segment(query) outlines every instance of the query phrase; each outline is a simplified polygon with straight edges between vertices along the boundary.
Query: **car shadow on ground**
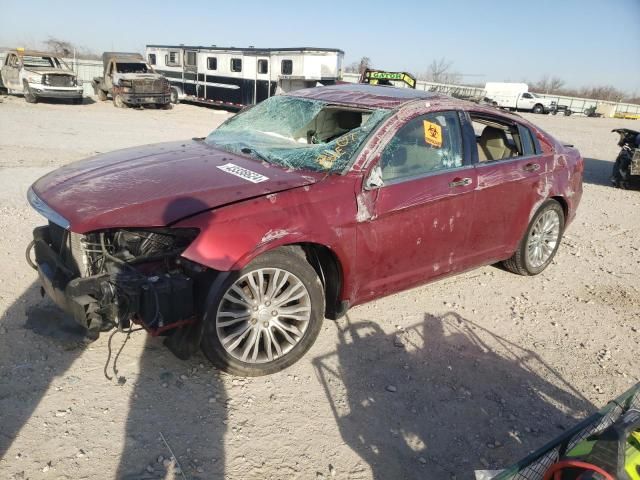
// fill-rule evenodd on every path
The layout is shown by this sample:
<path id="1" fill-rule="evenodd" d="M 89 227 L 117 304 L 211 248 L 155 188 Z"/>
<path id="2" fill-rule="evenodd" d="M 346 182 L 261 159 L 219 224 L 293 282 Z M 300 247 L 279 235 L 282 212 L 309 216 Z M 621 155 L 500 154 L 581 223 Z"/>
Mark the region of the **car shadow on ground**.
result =
<path id="1" fill-rule="evenodd" d="M 596 185 L 614 187 L 610 179 L 614 162 L 592 158 L 584 157 L 584 165 L 583 182 Z"/>
<path id="2" fill-rule="evenodd" d="M 227 396 L 219 375 L 198 352 L 190 361 L 180 361 L 163 345 L 161 339 L 147 336 L 140 359 L 131 356 L 125 345 L 116 367 L 117 375 L 113 375 L 113 362 L 127 334 L 115 334 L 112 343 L 112 356 L 107 373 L 113 380 L 104 379 L 102 372 L 106 358 L 106 338 L 111 333 L 103 333 L 99 344 L 93 344 L 92 348 L 104 352 L 105 356 L 92 353 L 97 365 L 89 367 L 92 373 L 73 371 L 72 364 L 83 355 L 90 344 L 85 336 L 86 330 L 46 298 L 41 297 L 39 283 L 35 281 L 0 317 L 0 470 L 22 479 L 27 472 L 15 453 L 6 455 L 23 428 L 29 423 L 43 398 L 53 391 L 72 391 L 77 402 L 73 407 L 73 416 L 92 418 L 92 408 L 107 409 L 115 418 L 126 418 L 124 445 L 120 434 L 105 441 L 106 431 L 91 433 L 86 431 L 90 424 L 66 425 L 70 435 L 62 441 L 71 449 L 80 441 L 73 434 L 74 427 L 82 431 L 83 451 L 98 452 L 110 445 L 108 452 L 121 450 L 117 471 L 106 471 L 96 463 L 96 472 L 85 466 L 92 477 L 127 479 L 157 479 L 182 478 L 175 468 L 178 462 L 189 479 L 224 478 L 224 436 L 227 420 Z M 55 412 L 43 412 L 50 429 L 61 429 L 53 424 L 67 421 L 69 413 L 66 404 L 55 405 Z M 118 381 L 133 387 L 109 392 L 109 398 L 98 397 L 94 388 L 102 382 L 101 393 L 118 386 Z M 77 459 L 51 458 L 52 464 L 58 468 L 68 467 Z M 170 447 L 178 460 L 167 465 L 157 461 L 159 456 L 171 459 Z M 51 453 L 35 450 L 21 453 L 34 459 Z M 127 402 L 113 395 L 128 396 L 128 409 L 117 410 L 116 406 Z M 87 383 L 87 374 L 96 377 Z M 139 362 L 139 366 L 135 374 L 133 365 Z M 133 335 L 147 335 L 140 331 Z M 101 439 L 93 443 L 87 439 Z"/>
<path id="3" fill-rule="evenodd" d="M 0 319 L 0 456 L 2 459 L 23 426 L 27 423 L 53 381 L 66 375 L 69 367 L 82 353 L 86 347 L 85 330 L 75 323 L 49 300 L 41 297 L 39 285 L 35 281 L 5 312 Z"/>
<path id="4" fill-rule="evenodd" d="M 343 439 L 370 467 L 376 479 L 402 478 L 413 479 L 472 478 L 474 469 L 499 468 L 513 463 L 560 433 L 594 407 L 534 352 L 517 346 L 451 311 L 443 316 L 425 315 L 421 321 L 392 335 L 385 334 L 376 323 L 368 321 L 351 322 L 348 317 L 337 322 L 340 340 L 336 352 L 314 359 L 314 364 L 330 404 Z"/>

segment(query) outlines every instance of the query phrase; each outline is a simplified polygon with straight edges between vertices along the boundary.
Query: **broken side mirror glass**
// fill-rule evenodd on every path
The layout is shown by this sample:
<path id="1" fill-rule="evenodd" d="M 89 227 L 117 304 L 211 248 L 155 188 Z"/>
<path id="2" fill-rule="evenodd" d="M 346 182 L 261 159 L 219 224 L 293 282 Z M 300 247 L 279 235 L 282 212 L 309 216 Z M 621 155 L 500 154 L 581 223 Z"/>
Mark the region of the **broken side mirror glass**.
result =
<path id="1" fill-rule="evenodd" d="M 365 189 L 370 190 L 382 187 L 384 184 L 382 176 L 382 170 L 379 164 L 376 164 L 372 169 L 365 183 Z"/>

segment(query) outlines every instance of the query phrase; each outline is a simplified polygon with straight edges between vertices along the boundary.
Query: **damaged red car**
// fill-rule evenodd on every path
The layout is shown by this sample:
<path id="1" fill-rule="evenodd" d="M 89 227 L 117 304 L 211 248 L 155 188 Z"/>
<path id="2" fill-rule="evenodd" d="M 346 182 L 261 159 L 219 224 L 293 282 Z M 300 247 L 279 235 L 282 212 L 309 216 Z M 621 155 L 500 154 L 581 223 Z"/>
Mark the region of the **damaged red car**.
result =
<path id="1" fill-rule="evenodd" d="M 39 276 L 44 292 L 96 336 L 99 332 L 140 323 L 150 334 L 166 336 L 165 344 L 182 359 L 200 348 L 217 367 L 234 374 L 252 376 L 276 372 L 299 360 L 315 341 L 324 318 L 336 319 L 355 305 L 482 265 L 502 262 L 507 269 L 524 276 L 541 273 L 553 259 L 567 225 L 573 220 L 581 197 L 583 164 L 580 154 L 518 116 L 433 93 L 371 85 L 342 85 L 302 90 L 269 99 L 229 119 L 206 138 L 125 149 L 67 165 L 37 180 L 27 194 L 31 205 L 49 220 L 47 225 L 35 229 L 28 255 Z"/>

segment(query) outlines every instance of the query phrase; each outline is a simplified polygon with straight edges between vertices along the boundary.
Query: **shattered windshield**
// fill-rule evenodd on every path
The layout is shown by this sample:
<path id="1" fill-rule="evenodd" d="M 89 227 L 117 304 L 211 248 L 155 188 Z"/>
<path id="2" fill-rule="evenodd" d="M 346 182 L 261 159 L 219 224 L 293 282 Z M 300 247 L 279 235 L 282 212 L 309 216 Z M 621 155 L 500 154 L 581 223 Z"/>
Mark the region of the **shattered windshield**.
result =
<path id="1" fill-rule="evenodd" d="M 125 63 L 121 62 L 116 63 L 117 73 L 147 73 L 148 71 L 147 65 L 144 63 L 137 63 L 129 62 Z"/>
<path id="2" fill-rule="evenodd" d="M 330 104 L 326 102 L 295 97 L 281 96 L 274 96 L 237 115 L 214 131 L 207 137 L 206 142 L 233 153 L 240 153 L 291 169 L 305 169 L 322 172 L 339 172 L 349 165 L 354 154 L 372 130 L 388 115 L 389 111 L 384 109 L 371 110 Z"/>
<path id="3" fill-rule="evenodd" d="M 37 56 L 23 55 L 23 63 L 24 67 L 39 68 L 59 68 L 60 66 L 59 62 L 55 58 L 46 56 Z"/>

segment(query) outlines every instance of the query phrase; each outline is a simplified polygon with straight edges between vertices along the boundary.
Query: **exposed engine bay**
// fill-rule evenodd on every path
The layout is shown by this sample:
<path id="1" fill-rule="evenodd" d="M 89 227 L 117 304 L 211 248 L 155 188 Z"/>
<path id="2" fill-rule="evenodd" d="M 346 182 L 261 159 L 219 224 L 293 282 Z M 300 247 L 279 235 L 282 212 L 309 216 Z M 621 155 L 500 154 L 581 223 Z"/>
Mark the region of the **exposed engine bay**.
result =
<path id="1" fill-rule="evenodd" d="M 203 276 L 212 274 L 203 267 L 180 257 L 181 253 L 196 236 L 198 230 L 165 228 L 143 229 L 121 229 L 83 235 L 71 232 L 55 224 L 51 224 L 35 229 L 33 246 L 44 291 L 61 307 L 69 312 L 94 335 L 115 327 L 126 328 L 133 322 L 139 324 L 155 336 L 173 328 L 195 322 L 198 317 L 198 287 Z"/>

